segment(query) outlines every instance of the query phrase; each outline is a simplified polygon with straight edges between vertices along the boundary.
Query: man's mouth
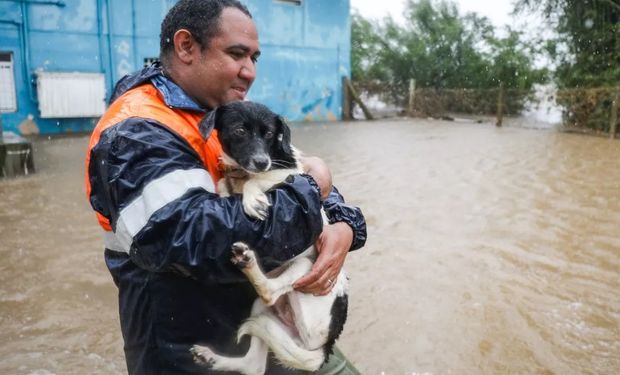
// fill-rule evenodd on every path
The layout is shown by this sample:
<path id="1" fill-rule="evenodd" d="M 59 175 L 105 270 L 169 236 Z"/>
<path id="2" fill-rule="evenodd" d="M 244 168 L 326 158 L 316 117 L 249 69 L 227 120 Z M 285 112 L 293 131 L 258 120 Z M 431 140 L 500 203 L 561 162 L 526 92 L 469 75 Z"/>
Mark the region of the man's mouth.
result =
<path id="1" fill-rule="evenodd" d="M 239 86 L 235 87 L 232 87 L 233 90 L 243 97 L 245 97 L 245 96 L 247 92 L 247 88 Z"/>

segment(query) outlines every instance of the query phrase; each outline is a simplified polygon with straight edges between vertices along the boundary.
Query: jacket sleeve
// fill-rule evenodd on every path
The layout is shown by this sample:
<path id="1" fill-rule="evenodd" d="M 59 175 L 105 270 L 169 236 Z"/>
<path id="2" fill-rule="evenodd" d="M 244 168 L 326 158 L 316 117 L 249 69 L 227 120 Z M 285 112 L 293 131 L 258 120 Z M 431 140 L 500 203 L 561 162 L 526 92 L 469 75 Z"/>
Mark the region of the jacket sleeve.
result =
<path id="1" fill-rule="evenodd" d="M 323 207 L 330 223 L 341 222 L 347 223 L 353 229 L 353 240 L 350 250 L 356 250 L 364 246 L 367 238 L 367 226 L 362 211 L 357 207 L 351 206 L 346 204 L 344 199 L 335 186 L 334 186 L 328 197 L 323 203 Z"/>
<path id="2" fill-rule="evenodd" d="M 261 265 L 268 270 L 302 252 L 316 240 L 322 229 L 320 195 L 315 181 L 309 176 L 294 176 L 268 193 L 271 204 L 269 215 L 264 222 L 245 216 L 239 195 L 223 198 L 214 193 L 213 183 L 195 151 L 181 138 L 156 122 L 131 118 L 104 131 L 98 144 L 92 149 L 89 170 L 91 189 L 90 201 L 93 208 L 109 219 L 116 236 L 129 238 L 129 256 L 139 266 L 152 271 L 164 271 L 180 268 L 194 276 L 221 282 L 228 278 L 236 279 L 242 275 L 230 263 L 230 247 L 235 241 L 244 241 L 257 251 L 261 259 Z"/>

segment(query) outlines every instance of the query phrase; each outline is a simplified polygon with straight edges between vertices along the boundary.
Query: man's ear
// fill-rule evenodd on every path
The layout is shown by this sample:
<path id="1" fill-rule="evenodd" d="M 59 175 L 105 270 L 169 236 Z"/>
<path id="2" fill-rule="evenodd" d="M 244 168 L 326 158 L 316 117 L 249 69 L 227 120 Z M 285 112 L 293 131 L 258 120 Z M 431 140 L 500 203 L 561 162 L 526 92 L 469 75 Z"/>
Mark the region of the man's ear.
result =
<path id="1" fill-rule="evenodd" d="M 194 58 L 193 54 L 197 48 L 200 49 L 200 46 L 197 42 L 193 37 L 190 31 L 186 29 L 181 29 L 176 31 L 173 37 L 174 48 L 174 52 L 177 58 L 182 62 L 186 64 L 191 64 Z"/>

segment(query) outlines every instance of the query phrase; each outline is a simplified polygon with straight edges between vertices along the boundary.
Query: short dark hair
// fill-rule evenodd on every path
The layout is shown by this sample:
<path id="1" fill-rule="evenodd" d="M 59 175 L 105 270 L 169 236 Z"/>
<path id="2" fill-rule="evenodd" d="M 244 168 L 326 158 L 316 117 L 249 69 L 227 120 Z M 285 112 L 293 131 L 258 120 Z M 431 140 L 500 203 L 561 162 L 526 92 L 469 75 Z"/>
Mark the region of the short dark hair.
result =
<path id="1" fill-rule="evenodd" d="M 237 8 L 250 18 L 252 18 L 251 14 L 247 8 L 237 0 L 180 0 L 170 9 L 161 24 L 160 45 L 160 60 L 164 62 L 169 53 L 173 50 L 174 46 L 173 36 L 179 29 L 186 29 L 191 33 L 193 38 L 202 46 L 202 50 L 207 48 L 211 38 L 217 34 L 219 30 L 219 18 L 224 8 L 230 7 Z"/>

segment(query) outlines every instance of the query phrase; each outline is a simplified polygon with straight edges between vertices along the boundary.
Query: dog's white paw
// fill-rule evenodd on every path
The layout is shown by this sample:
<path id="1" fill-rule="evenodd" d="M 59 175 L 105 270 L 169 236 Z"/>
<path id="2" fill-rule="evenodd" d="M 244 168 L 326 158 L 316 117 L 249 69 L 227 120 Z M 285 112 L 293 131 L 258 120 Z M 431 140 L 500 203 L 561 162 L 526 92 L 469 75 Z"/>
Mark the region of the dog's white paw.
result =
<path id="1" fill-rule="evenodd" d="M 237 242 L 232 245 L 232 255 L 231 262 L 240 268 L 244 268 L 252 266 L 255 261 L 256 263 L 256 258 L 255 254 L 245 243 L 241 242 Z"/>
<path id="2" fill-rule="evenodd" d="M 244 194 L 243 199 L 243 204 L 244 210 L 246 214 L 257 219 L 261 220 L 265 220 L 268 215 L 268 210 L 271 205 L 267 196 L 262 192 L 258 192 L 254 194 Z"/>
<path id="3" fill-rule="evenodd" d="M 210 348 L 203 346 L 195 345 L 190 348 L 190 351 L 192 354 L 195 362 L 208 368 L 213 368 L 216 362 L 216 356 L 214 352 Z"/>

